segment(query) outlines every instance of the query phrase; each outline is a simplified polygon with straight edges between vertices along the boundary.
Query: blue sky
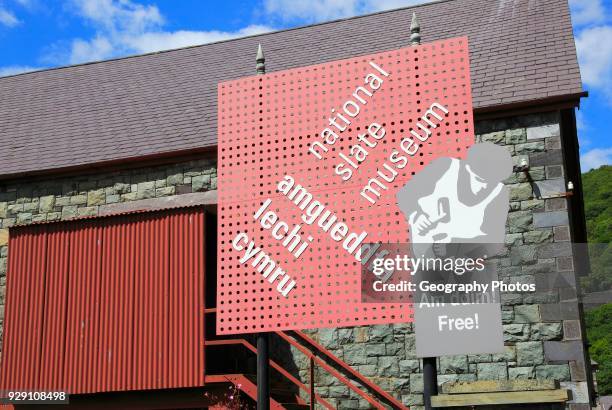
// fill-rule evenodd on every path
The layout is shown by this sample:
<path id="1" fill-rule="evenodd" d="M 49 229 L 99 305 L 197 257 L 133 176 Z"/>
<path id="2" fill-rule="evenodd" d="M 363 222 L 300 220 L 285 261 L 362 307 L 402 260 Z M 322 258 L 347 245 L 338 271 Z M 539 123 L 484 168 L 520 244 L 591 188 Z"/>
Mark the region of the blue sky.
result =
<path id="1" fill-rule="evenodd" d="M 218 1 L 184 0 L 0 0 L 0 76 L 39 69 L 175 48 L 215 41 L 414 4 L 423 3 L 415 0 L 232 0 Z M 612 0 L 570 0 L 572 16 L 583 82 L 590 95 L 583 103 L 578 115 L 582 171 L 612 163 L 612 138 L 608 123 L 612 115 Z"/>

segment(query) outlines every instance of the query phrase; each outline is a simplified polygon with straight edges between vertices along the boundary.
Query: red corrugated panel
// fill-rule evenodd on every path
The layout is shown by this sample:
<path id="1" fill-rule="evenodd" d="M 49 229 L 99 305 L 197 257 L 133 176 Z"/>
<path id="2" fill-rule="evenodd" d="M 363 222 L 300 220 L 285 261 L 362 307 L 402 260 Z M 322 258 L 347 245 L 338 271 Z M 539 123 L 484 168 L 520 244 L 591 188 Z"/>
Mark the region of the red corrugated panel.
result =
<path id="1" fill-rule="evenodd" d="M 204 233 L 204 210 L 191 208 L 178 210 L 36 226 L 11 230 L 10 239 L 5 330 L 0 387 L 5 390 L 15 389 L 66 390 L 72 393 L 83 393 L 202 386 L 204 379 Z"/>
<path id="2" fill-rule="evenodd" d="M 46 262 L 45 301 L 43 333 L 44 337 L 44 342 L 41 362 L 46 364 L 41 369 L 39 380 L 39 385 L 43 390 L 57 391 L 63 386 L 64 361 L 65 355 L 65 329 L 67 308 L 68 270 L 68 258 L 70 245 L 68 232 L 60 225 L 49 226 L 47 232 L 48 254 Z"/>

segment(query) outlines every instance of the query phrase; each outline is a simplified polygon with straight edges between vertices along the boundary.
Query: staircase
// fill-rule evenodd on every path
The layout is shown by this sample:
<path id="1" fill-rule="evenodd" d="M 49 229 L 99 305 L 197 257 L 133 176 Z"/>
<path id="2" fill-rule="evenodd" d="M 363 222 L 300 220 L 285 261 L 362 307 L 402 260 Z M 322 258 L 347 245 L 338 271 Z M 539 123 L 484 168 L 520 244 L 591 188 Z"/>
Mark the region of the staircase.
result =
<path id="1" fill-rule="evenodd" d="M 310 364 L 309 373 L 312 382 L 316 368 L 324 370 L 365 400 L 375 409 L 408 409 L 402 403 L 344 362 L 320 344 L 301 331 L 277 331 L 272 333 L 296 349 L 308 359 Z M 292 386 L 293 390 L 281 386 L 271 385 L 270 409 L 314 409 L 316 404 L 330 410 L 336 408 L 315 392 L 315 384 L 311 382 L 307 386 L 303 383 L 282 366 L 274 361 L 270 360 L 271 375 L 276 372 L 282 377 L 285 386 Z M 257 396 L 256 377 L 250 374 L 238 373 L 212 375 L 206 374 L 206 383 L 225 383 L 240 387 L 241 391 L 255 402 Z M 212 349 L 221 346 L 238 348 L 256 358 L 257 349 L 246 337 L 228 338 L 219 338 L 207 336 L 205 344 L 207 358 L 214 353 Z M 211 317 L 216 313 L 216 308 L 205 309 L 206 318 Z M 310 401 L 306 402 L 297 393 L 298 389 L 304 392 Z"/>

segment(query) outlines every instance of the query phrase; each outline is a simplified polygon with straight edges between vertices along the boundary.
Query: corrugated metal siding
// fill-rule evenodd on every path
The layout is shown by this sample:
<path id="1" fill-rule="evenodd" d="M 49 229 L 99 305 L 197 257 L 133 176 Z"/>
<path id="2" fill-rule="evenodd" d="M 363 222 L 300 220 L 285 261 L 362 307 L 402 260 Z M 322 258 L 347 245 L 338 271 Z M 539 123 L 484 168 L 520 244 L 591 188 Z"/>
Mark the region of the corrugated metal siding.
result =
<path id="1" fill-rule="evenodd" d="M 65 390 L 74 394 L 83 393 L 202 386 L 204 378 L 204 211 L 197 208 L 152 213 L 27 227 L 12 230 L 10 237 L 5 330 L 0 387 L 4 390 Z"/>

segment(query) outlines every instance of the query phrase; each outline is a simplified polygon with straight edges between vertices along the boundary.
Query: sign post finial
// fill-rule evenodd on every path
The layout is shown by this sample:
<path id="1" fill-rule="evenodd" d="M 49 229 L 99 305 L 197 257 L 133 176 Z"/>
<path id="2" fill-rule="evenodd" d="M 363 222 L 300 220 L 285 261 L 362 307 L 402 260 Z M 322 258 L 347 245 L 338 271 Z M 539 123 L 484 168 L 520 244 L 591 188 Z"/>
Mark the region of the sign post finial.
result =
<path id="1" fill-rule="evenodd" d="M 410 27 L 411 34 L 410 37 L 410 45 L 418 45 L 421 43 L 420 26 L 415 12 L 413 12 L 412 19 Z"/>
<path id="2" fill-rule="evenodd" d="M 259 44 L 258 47 L 256 58 L 256 70 L 257 74 L 265 74 L 265 59 L 262 48 L 261 44 Z"/>

